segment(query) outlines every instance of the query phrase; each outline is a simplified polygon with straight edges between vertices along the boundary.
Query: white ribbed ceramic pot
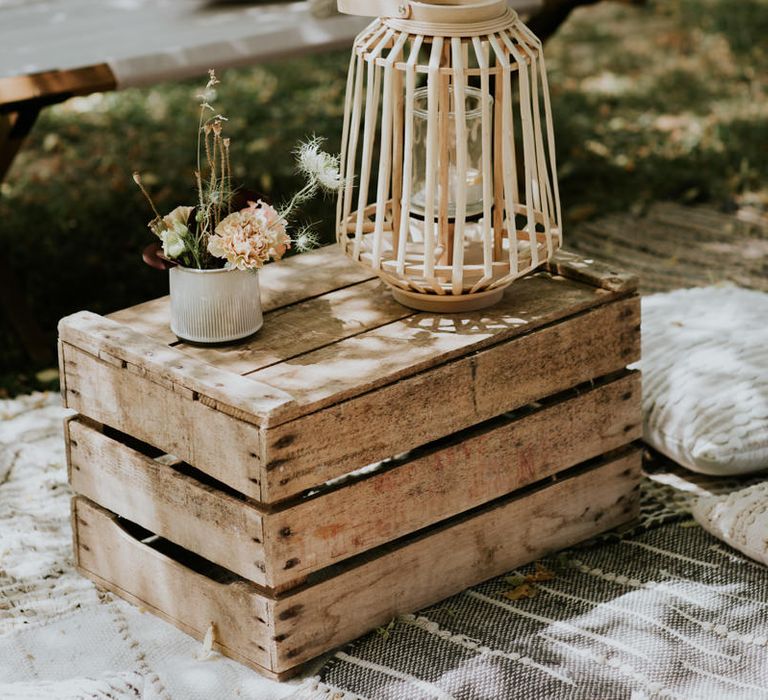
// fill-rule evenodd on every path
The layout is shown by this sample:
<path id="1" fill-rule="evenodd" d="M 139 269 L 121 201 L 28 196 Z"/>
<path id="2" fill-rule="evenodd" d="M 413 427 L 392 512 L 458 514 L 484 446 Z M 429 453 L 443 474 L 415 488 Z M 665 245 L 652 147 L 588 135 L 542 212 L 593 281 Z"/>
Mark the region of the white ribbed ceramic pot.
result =
<path id="1" fill-rule="evenodd" d="M 263 324 L 258 272 L 250 271 L 218 269 L 214 270 L 201 270 L 176 266 L 169 269 L 169 280 L 171 303 L 171 329 L 180 339 L 197 343 L 222 343 L 242 339 L 258 331 Z"/>

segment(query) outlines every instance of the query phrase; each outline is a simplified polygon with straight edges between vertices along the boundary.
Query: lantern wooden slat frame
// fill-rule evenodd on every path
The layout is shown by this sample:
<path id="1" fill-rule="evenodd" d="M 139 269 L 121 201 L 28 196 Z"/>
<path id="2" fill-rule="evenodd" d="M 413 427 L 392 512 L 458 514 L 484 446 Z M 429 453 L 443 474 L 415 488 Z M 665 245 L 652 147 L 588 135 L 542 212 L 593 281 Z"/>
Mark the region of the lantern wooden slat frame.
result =
<path id="1" fill-rule="evenodd" d="M 556 172 L 552 115 L 541 43 L 503 2 L 495 3 L 497 17 L 491 16 L 491 2 L 474 12 L 471 0 L 456 0 L 461 8 L 419 2 L 418 19 L 379 17 L 357 36 L 349 66 L 342 136 L 341 173 L 345 181 L 337 205 L 337 239 L 348 255 L 379 274 L 402 304 L 432 310 L 461 310 L 482 307 L 497 300 L 510 283 L 544 263 L 562 244 L 561 210 Z M 461 22 L 428 22 L 430 6 L 443 17 L 452 10 L 461 12 Z M 423 202 L 414 211 L 413 194 L 417 165 L 423 178 Z M 479 120 L 479 129 L 467 123 L 469 97 L 480 101 L 471 118 Z M 426 142 L 421 152 L 415 154 L 417 118 Z M 426 93 L 426 112 L 416 109 L 417 96 Z M 470 155 L 470 132 L 476 146 Z"/>

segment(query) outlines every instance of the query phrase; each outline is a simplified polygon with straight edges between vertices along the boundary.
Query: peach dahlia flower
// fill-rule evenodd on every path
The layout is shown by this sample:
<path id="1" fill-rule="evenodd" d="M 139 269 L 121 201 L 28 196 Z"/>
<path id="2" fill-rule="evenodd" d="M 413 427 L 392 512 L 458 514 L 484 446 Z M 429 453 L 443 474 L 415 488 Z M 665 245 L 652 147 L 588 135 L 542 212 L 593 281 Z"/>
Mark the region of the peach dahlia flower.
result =
<path id="1" fill-rule="evenodd" d="M 290 245 L 290 238 L 287 233 L 287 221 L 271 206 L 260 200 L 256 202 L 250 202 L 248 207 L 229 215 L 221 221 L 208 241 L 208 251 L 213 256 L 226 259 L 228 267 L 243 270 L 259 269 L 270 259 L 280 259 Z"/>

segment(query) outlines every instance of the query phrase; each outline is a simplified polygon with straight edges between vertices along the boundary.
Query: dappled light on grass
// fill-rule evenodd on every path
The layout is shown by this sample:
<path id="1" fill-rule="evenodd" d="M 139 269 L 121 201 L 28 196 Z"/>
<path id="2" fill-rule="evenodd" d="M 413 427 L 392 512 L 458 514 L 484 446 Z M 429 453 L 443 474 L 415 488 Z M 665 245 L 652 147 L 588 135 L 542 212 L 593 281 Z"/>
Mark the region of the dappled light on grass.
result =
<path id="1" fill-rule="evenodd" d="M 684 0 L 670 3 L 653 3 L 640 7 L 603 3 L 577 11 L 547 47 L 555 113 L 561 191 L 566 213 L 572 221 L 595 216 L 607 209 L 639 208 L 656 199 L 677 199 L 685 202 L 714 201 L 718 204 L 768 205 L 768 193 L 758 154 L 768 146 L 767 62 L 762 29 L 768 22 L 768 7 L 763 3 Z"/>

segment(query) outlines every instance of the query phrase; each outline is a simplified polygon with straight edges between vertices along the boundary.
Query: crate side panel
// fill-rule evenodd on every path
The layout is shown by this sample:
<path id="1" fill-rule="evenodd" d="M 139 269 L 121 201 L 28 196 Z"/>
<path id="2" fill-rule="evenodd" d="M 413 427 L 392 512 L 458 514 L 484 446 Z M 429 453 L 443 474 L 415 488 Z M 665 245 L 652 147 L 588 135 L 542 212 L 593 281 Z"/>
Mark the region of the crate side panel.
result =
<path id="1" fill-rule="evenodd" d="M 435 368 L 265 431 L 265 460 L 262 470 L 262 499 L 268 502 L 283 499 L 376 461 L 386 459 L 579 384 L 619 370 L 639 357 L 639 298 L 633 297 L 597 307 L 587 312 Z M 375 354 L 364 361 L 375 362 Z M 355 372 L 354 362 L 347 371 Z"/>
<path id="2" fill-rule="evenodd" d="M 494 425 L 455 436 L 404 463 L 265 517 L 265 535 L 272 585 L 277 585 L 453 516 L 641 438 L 640 373 L 632 373 L 616 380 L 564 399 L 522 417 L 494 421 Z"/>
<path id="3" fill-rule="evenodd" d="M 135 603 L 162 613 L 163 618 L 199 639 L 204 636 L 210 624 L 214 623 L 214 636 L 220 646 L 233 650 L 259 666 L 270 669 L 271 610 L 268 600 L 259 595 L 254 587 L 240 580 L 225 582 L 214 580 L 155 550 L 138 540 L 124 529 L 114 515 L 81 497 L 77 497 L 73 503 L 78 545 L 77 560 L 81 571 L 111 584 L 117 593 Z"/>
<path id="4" fill-rule="evenodd" d="M 133 522 L 253 581 L 264 585 L 266 568 L 261 514 L 249 503 L 225 492 L 204 484 L 121 443 L 76 420 L 69 425 L 70 481 L 73 490 L 109 510 Z"/>
<path id="5" fill-rule="evenodd" d="M 216 410 L 145 377 L 104 362 L 68 344 L 63 345 L 64 369 L 67 377 L 66 392 L 66 405 L 91 418 L 176 456 L 240 492 L 257 499 L 261 496 L 257 473 L 262 449 L 259 428 Z"/>
<path id="6" fill-rule="evenodd" d="M 389 552 L 327 580 L 275 602 L 275 631 L 279 641 L 276 669 L 289 668 L 385 623 L 400 614 L 420 609 L 494 576 L 581 541 L 636 517 L 639 511 L 638 493 L 640 472 L 640 450 L 636 448 L 630 453 L 583 473 L 503 503 Z"/>

